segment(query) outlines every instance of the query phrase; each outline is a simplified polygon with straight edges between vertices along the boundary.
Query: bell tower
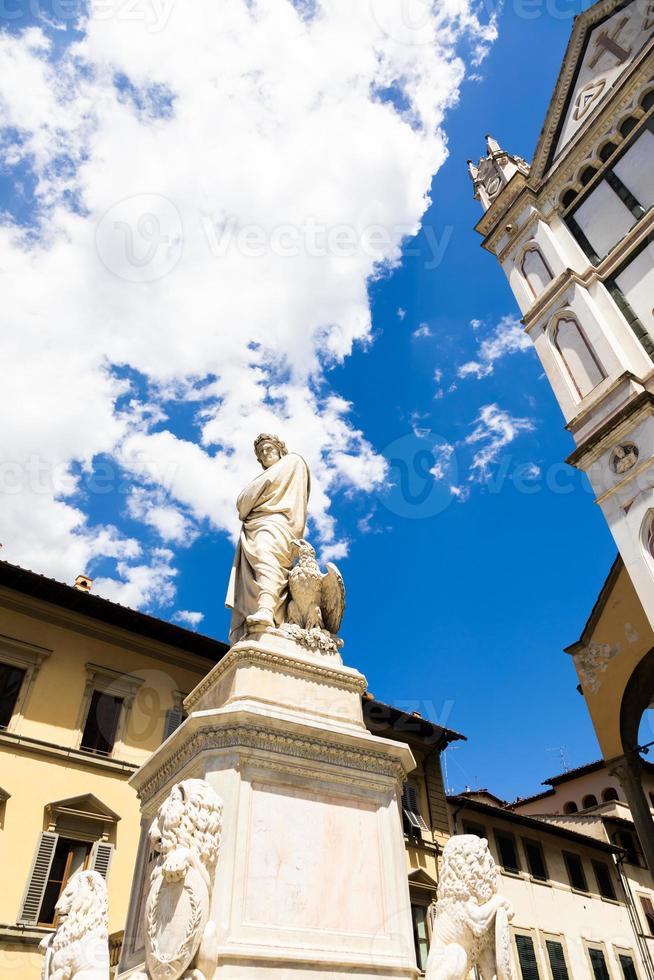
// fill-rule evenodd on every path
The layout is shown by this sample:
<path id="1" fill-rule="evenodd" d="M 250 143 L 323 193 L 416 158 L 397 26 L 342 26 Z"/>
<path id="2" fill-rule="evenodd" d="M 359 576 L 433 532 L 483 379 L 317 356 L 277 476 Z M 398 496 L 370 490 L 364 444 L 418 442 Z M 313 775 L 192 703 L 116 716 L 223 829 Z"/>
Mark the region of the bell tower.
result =
<path id="1" fill-rule="evenodd" d="M 483 236 L 483 247 L 494 254 L 504 271 L 522 313 L 525 330 L 532 339 L 576 447 L 566 461 L 587 475 L 651 625 L 654 629 L 654 185 L 650 179 L 654 164 L 654 18 L 643 18 L 639 2 L 615 7 L 613 0 L 602 0 L 577 18 L 564 64 L 531 165 L 504 150 L 494 138 L 486 136 L 486 156 L 468 166 L 475 196 L 484 212 L 475 229 Z M 618 32 L 621 48 L 607 42 Z"/>
<path id="2" fill-rule="evenodd" d="M 475 165 L 472 160 L 468 161 L 469 172 L 474 185 L 475 195 L 486 212 L 516 172 L 521 172 L 527 177 L 529 171 L 529 166 L 522 158 L 511 155 L 502 149 L 497 141 L 492 136 L 486 135 L 487 154 Z"/>

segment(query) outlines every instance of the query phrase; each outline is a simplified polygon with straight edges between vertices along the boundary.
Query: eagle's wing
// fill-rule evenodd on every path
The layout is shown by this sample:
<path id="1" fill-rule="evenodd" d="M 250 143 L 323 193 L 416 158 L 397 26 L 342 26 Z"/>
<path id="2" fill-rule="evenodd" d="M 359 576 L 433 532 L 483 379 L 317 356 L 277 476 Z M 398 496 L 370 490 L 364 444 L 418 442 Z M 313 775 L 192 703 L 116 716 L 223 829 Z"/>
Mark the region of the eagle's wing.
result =
<path id="1" fill-rule="evenodd" d="M 327 572 L 322 576 L 321 599 L 321 607 L 324 626 L 332 634 L 337 634 L 343 617 L 345 606 L 345 588 L 343 579 L 340 572 L 335 564 L 327 562 Z"/>

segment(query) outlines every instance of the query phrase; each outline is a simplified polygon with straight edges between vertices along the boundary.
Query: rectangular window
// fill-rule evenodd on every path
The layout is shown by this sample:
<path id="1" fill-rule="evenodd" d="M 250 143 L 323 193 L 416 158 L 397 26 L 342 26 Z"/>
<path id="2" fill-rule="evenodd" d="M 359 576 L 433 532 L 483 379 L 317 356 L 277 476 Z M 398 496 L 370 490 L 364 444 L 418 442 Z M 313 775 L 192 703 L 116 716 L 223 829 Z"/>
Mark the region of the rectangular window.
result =
<path id="1" fill-rule="evenodd" d="M 563 946 L 561 942 L 554 940 L 546 939 L 546 947 L 552 976 L 552 980 L 569 980 L 569 976 Z"/>
<path id="2" fill-rule="evenodd" d="M 522 980 L 540 980 L 533 940 L 529 935 L 516 934 L 515 939 Z"/>
<path id="3" fill-rule="evenodd" d="M 524 847 L 530 874 L 533 878 L 542 881 L 548 880 L 548 875 L 542 846 L 538 841 L 528 840 L 523 840 Z"/>
<path id="4" fill-rule="evenodd" d="M 402 798 L 403 817 L 404 827 L 406 833 L 419 836 L 421 831 L 428 831 L 428 828 L 420 812 L 418 800 L 418 790 L 416 785 L 407 782 L 404 788 Z"/>
<path id="5" fill-rule="evenodd" d="M 587 892 L 588 888 L 581 858 L 576 854 L 567 852 L 563 852 L 563 856 L 565 862 L 570 883 L 573 888 L 580 891 Z"/>
<path id="6" fill-rule="evenodd" d="M 599 892 L 602 897 L 614 900 L 616 899 L 616 894 L 611 873 L 608 865 L 603 862 L 593 860 L 592 864 L 598 886 Z"/>
<path id="7" fill-rule="evenodd" d="M 654 935 L 654 907 L 650 899 L 644 896 L 640 896 L 640 900 L 646 924 L 646 930 L 649 935 Z"/>
<path id="8" fill-rule="evenodd" d="M 123 703 L 123 699 L 97 690 L 93 692 L 81 743 L 82 749 L 101 754 L 109 754 L 113 749 L 120 713 Z"/>
<path id="9" fill-rule="evenodd" d="M 482 825 L 473 822 L 463 821 L 463 830 L 464 834 L 477 836 L 483 839 L 487 837 L 485 829 Z"/>
<path id="10" fill-rule="evenodd" d="M 427 923 L 427 907 L 419 905 L 413 905 L 411 906 L 417 965 L 420 971 L 425 972 L 426 970 L 429 947 Z"/>
<path id="11" fill-rule="evenodd" d="M 610 976 L 608 970 L 603 950 L 598 948 L 589 948 L 588 950 L 591 964 L 595 980 L 610 980 Z"/>
<path id="12" fill-rule="evenodd" d="M 621 968 L 624 980 L 638 980 L 638 976 L 635 967 L 633 958 L 630 954 L 624 953 L 618 953 L 618 958 Z"/>
<path id="13" fill-rule="evenodd" d="M 647 248 L 643 249 L 630 260 L 629 264 L 620 271 L 615 279 L 616 284 L 623 294 L 629 305 L 648 332 L 654 335 L 654 318 L 652 297 L 654 293 L 654 255 L 651 245 Z"/>
<path id="14" fill-rule="evenodd" d="M 647 179 L 651 172 L 652 161 L 654 158 L 654 136 L 647 128 L 613 167 L 614 172 L 627 187 L 640 204 L 647 208 L 654 206 L 654 189 L 651 179 Z"/>
<path id="15" fill-rule="evenodd" d="M 637 220 L 625 204 L 606 181 L 601 181 L 591 192 L 581 205 L 573 211 L 573 217 L 597 255 L 601 258 L 608 254 L 612 249 L 628 232 L 636 224 Z"/>
<path id="16" fill-rule="evenodd" d="M 504 869 L 511 872 L 520 872 L 520 867 L 515 838 L 510 834 L 496 831 L 495 835 L 501 863 Z"/>
<path id="17" fill-rule="evenodd" d="M 91 847 L 90 843 L 76 841 L 60 837 L 56 846 L 39 914 L 39 926 L 49 926 L 55 924 L 55 907 L 59 897 L 67 882 L 72 874 L 87 867 Z"/>
<path id="18" fill-rule="evenodd" d="M 10 665 L 0 663 L 0 729 L 7 728 L 13 715 L 26 671 Z"/>

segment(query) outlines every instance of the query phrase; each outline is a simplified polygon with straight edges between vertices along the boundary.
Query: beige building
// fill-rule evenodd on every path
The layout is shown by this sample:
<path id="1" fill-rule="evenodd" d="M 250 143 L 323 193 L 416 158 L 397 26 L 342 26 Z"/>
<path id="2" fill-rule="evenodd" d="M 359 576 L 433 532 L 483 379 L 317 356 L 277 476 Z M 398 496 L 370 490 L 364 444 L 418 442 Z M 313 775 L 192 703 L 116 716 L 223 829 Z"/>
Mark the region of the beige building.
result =
<path id="1" fill-rule="evenodd" d="M 108 880 L 113 964 L 118 962 L 140 833 L 140 815 L 136 795 L 127 779 L 183 718 L 182 700 L 228 649 L 224 644 L 9 564 L 0 561 L 0 861 L 6 870 L 0 895 L 0 977 L 38 980 L 42 960 L 37 944 L 52 928 L 55 902 L 69 875 L 83 866 L 97 868 Z M 440 753 L 450 742 L 463 736 L 364 695 L 364 716 L 370 732 L 408 743 L 418 764 L 404 792 L 403 811 L 407 862 L 417 960 L 424 966 L 429 942 L 428 908 L 436 895 L 438 852 L 450 834 L 440 764 Z"/>
<path id="2" fill-rule="evenodd" d="M 226 651 L 223 644 L 0 561 L 0 860 L 5 871 L 0 896 L 0 976 L 28 980 L 39 978 L 42 959 L 37 944 L 53 924 L 55 902 L 68 876 L 79 867 L 94 867 L 107 877 L 110 908 L 110 933 L 118 940 L 123 929 L 140 825 L 137 797 L 128 783 L 129 777 L 182 718 L 181 699 Z"/>
<path id="3" fill-rule="evenodd" d="M 429 722 L 416 713 L 406 713 L 375 700 L 371 695 L 365 695 L 363 706 L 364 720 L 369 731 L 373 734 L 403 742 L 409 745 L 416 761 L 416 768 L 407 781 L 403 796 L 403 817 L 409 884 L 417 963 L 421 970 L 425 969 L 431 933 L 429 906 L 435 901 L 438 879 L 438 857 L 450 834 L 450 824 L 441 767 L 441 753 L 451 742 L 465 738 L 457 733 Z"/>
<path id="4" fill-rule="evenodd" d="M 588 821 L 581 815 L 562 817 L 534 816 L 521 811 L 521 800 L 511 808 L 483 790 L 448 798 L 454 832 L 475 834 L 486 838 L 500 871 L 500 890 L 512 903 L 516 914 L 511 924 L 516 977 L 527 980 L 653 980 L 652 952 L 654 916 L 649 921 L 645 913 L 654 900 L 651 875 L 641 867 L 626 867 L 623 847 L 610 838 L 612 832 L 602 820 Z M 538 808 L 538 797 L 524 806 Z"/>

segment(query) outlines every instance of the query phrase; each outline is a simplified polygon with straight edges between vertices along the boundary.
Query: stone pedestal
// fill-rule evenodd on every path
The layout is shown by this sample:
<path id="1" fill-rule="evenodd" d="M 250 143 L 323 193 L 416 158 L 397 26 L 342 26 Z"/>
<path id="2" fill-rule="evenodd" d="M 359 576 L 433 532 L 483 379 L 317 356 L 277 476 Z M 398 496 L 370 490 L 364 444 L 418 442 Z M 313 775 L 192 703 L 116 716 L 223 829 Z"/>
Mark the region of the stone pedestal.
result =
<path id="1" fill-rule="evenodd" d="M 209 915 L 216 928 L 217 966 L 212 980 L 254 980 L 261 978 L 316 980 L 320 977 L 417 977 L 400 807 L 402 781 L 415 764 L 409 747 L 367 733 L 360 702 L 366 679 L 355 670 L 342 666 L 340 655 L 309 651 L 277 630 L 249 637 L 235 645 L 186 700 L 190 716 L 131 779 L 142 801 L 144 836 L 137 868 L 119 976 L 126 977 L 143 967 L 143 944 L 138 923 L 141 914 L 143 882 L 149 877 L 146 833 L 159 806 L 174 784 L 189 777 L 206 779 L 224 803 L 222 839 Z"/>

